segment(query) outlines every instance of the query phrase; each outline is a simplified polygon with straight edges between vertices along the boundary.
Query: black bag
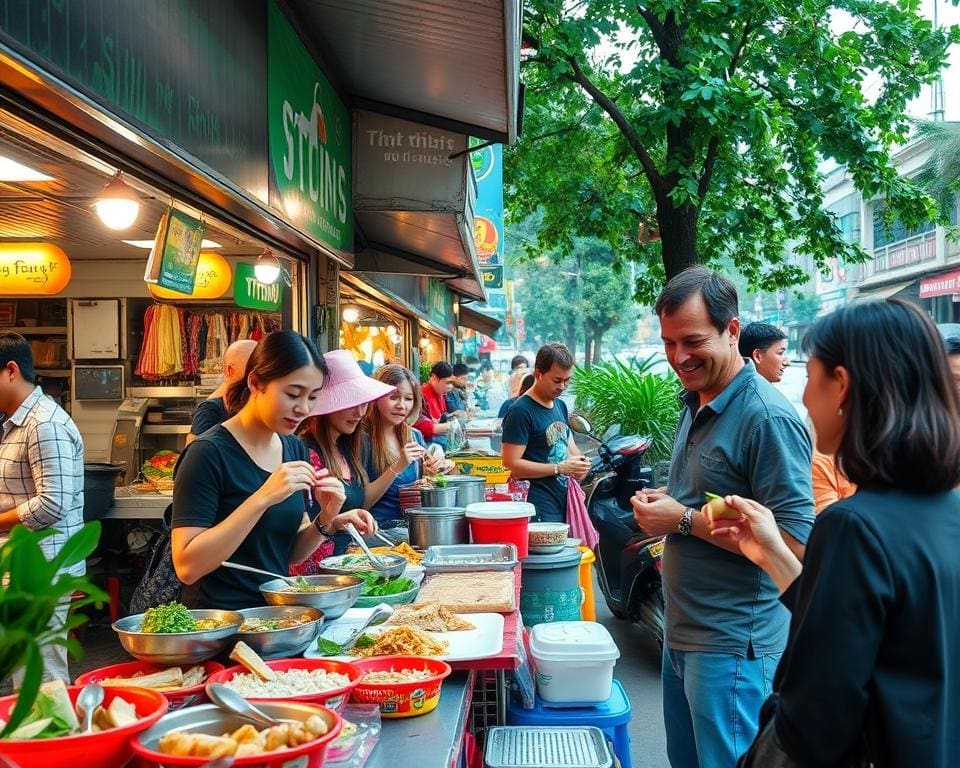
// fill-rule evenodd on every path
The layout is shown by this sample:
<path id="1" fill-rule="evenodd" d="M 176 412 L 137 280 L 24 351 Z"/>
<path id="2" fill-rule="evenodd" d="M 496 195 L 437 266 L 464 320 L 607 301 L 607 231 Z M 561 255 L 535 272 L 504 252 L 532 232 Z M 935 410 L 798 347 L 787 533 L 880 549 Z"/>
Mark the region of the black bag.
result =
<path id="1" fill-rule="evenodd" d="M 173 506 L 171 502 L 166 508 L 163 516 L 164 528 L 154 541 L 144 575 L 135 590 L 130 602 L 130 614 L 141 614 L 148 609 L 173 601 L 180 601 L 184 586 L 175 573 L 172 556 L 170 523 L 171 525 Z"/>

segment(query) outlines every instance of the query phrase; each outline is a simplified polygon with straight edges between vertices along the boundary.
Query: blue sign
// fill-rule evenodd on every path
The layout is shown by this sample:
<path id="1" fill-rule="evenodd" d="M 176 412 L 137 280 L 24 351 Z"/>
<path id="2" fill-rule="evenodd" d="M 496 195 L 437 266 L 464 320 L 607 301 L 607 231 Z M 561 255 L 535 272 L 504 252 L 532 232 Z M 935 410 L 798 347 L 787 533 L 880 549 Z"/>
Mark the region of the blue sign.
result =
<path id="1" fill-rule="evenodd" d="M 478 192 L 474 227 L 475 243 L 479 261 L 482 266 L 497 266 L 502 264 L 504 235 L 503 214 L 503 155 L 502 146 L 498 144 L 486 147 L 471 154 Z"/>

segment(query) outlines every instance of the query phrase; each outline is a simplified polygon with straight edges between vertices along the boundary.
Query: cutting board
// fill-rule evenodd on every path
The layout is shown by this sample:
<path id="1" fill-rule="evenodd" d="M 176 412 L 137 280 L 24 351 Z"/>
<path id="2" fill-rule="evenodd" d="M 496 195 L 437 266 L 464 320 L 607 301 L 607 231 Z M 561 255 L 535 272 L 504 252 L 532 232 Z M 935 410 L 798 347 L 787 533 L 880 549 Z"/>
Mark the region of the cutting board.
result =
<path id="1" fill-rule="evenodd" d="M 417 604 L 433 600 L 439 600 L 453 613 L 508 613 L 515 610 L 515 585 L 513 572 L 495 571 L 486 572 L 439 574 L 429 577 L 421 588 L 416 599 Z"/>

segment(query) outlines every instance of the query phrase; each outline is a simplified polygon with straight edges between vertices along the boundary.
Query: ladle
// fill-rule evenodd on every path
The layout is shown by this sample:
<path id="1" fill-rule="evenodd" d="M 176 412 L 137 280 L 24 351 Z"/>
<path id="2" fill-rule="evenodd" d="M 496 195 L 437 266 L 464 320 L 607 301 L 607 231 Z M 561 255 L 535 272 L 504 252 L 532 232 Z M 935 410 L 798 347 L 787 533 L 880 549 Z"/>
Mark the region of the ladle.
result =
<path id="1" fill-rule="evenodd" d="M 372 552 L 361 535 L 352 523 L 347 523 L 345 529 L 358 545 L 369 559 L 371 564 L 376 570 L 383 571 L 392 569 L 393 565 L 388 563 Z"/>
<path id="2" fill-rule="evenodd" d="M 277 579 L 281 579 L 291 586 L 297 586 L 297 577 L 292 577 L 288 575 L 283 575 L 257 568 L 241 564 L 228 561 L 223 561 L 221 566 L 237 570 L 261 574 Z"/>

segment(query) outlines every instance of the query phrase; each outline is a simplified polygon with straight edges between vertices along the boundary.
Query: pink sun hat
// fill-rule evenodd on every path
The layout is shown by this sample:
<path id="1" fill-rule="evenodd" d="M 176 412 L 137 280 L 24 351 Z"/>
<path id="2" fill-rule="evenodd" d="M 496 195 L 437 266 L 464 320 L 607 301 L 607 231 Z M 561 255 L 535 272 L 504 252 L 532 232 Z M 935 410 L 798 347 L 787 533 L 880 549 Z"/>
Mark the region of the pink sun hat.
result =
<path id="1" fill-rule="evenodd" d="M 324 415 L 351 408 L 374 401 L 395 391 L 396 387 L 384 383 L 365 375 L 351 352 L 344 350 L 336 350 L 324 353 L 323 358 L 329 370 L 311 412 L 311 416 Z"/>

